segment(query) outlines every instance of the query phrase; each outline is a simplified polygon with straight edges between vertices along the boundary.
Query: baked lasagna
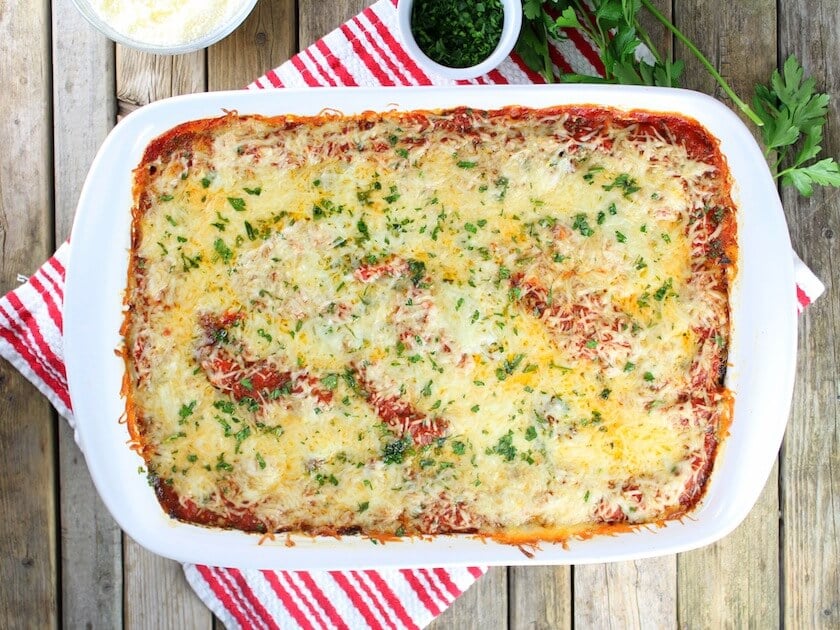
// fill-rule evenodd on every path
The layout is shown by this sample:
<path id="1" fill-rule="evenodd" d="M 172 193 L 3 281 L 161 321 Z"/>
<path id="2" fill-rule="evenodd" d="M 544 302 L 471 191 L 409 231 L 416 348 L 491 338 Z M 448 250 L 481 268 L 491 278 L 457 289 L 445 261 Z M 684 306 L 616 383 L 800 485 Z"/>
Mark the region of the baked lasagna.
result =
<path id="1" fill-rule="evenodd" d="M 468 533 L 510 542 L 564 540 L 682 517 L 701 499 L 730 416 L 731 397 L 724 384 L 729 340 L 729 289 L 736 269 L 736 222 L 727 167 L 716 140 L 695 121 L 675 115 L 580 106 L 543 109 L 400 111 L 267 117 L 234 113 L 180 125 L 151 142 L 134 174 L 132 240 L 123 329 L 127 426 L 165 513 L 181 521 L 262 533 L 361 534 L 377 538 Z"/>

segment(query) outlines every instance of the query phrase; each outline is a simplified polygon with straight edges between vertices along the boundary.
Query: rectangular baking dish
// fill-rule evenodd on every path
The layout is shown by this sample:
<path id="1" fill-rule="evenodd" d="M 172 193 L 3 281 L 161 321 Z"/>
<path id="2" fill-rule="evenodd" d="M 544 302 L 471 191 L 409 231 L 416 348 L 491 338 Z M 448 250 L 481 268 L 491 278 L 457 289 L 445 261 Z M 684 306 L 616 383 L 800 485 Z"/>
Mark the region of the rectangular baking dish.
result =
<path id="1" fill-rule="evenodd" d="M 615 86 L 472 86 L 439 88 L 333 89 L 203 93 L 156 102 L 129 115 L 110 133 L 94 161 L 82 192 L 73 228 L 65 298 L 64 345 L 69 384 L 79 437 L 94 482 L 108 509 L 126 533 L 152 552 L 181 561 L 244 568 L 326 569 L 485 564 L 495 565 L 572 564 L 626 560 L 680 552 L 706 545 L 726 535 L 742 521 L 757 500 L 775 460 L 788 417 L 794 377 L 796 345 L 795 285 L 789 236 L 776 188 L 758 145 L 736 115 L 711 97 L 685 90 Z M 132 173 L 150 140 L 177 124 L 234 110 L 242 114 L 315 114 L 327 108 L 349 113 L 388 109 L 434 109 L 460 105 L 492 109 L 508 105 L 541 107 L 568 104 L 585 104 L 683 114 L 697 120 L 719 139 L 733 178 L 732 198 L 738 210 L 739 249 L 738 274 L 731 293 L 733 330 L 726 384 L 736 397 L 731 432 L 719 454 L 703 501 L 689 516 L 661 527 L 643 528 L 619 535 L 569 541 L 568 545 L 542 544 L 528 555 L 516 547 L 458 535 L 375 544 L 363 537 L 330 538 L 280 535 L 273 541 L 240 532 L 207 528 L 173 521 L 163 512 L 141 469 L 145 463 L 128 445 L 128 431 L 123 423 L 124 401 L 120 395 L 125 363 L 114 352 L 121 345 L 122 301 L 126 283 L 132 200 Z"/>

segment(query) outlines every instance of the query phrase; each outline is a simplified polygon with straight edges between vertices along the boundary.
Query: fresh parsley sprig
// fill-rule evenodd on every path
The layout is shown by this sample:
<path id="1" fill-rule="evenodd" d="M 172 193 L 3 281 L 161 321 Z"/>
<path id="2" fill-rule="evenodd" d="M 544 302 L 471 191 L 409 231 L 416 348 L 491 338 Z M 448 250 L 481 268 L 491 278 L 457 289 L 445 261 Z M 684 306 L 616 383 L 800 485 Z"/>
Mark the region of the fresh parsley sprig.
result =
<path id="1" fill-rule="evenodd" d="M 811 196 L 815 185 L 840 187 L 840 165 L 831 157 L 818 159 L 827 115 L 829 95 L 816 92 L 814 79 L 804 77 L 804 71 L 794 56 L 788 58 L 781 73 L 775 70 L 768 85 L 757 85 L 751 107 L 739 97 L 702 51 L 648 0 L 593 0 L 588 7 L 582 0 L 523 0 L 523 24 L 516 50 L 524 62 L 548 81 L 613 83 L 678 87 L 685 64 L 662 57 L 638 19 L 643 8 L 671 31 L 701 63 L 735 105 L 760 129 L 766 156 L 782 185 L 795 187 L 803 196 Z M 605 71 L 604 78 L 570 73 L 556 77 L 548 43 L 548 38 L 563 39 L 567 37 L 567 29 L 579 30 L 592 40 L 598 49 Z"/>
<path id="2" fill-rule="evenodd" d="M 804 71 L 794 56 L 790 56 L 784 63 L 782 74 L 777 69 L 771 76 L 770 85 L 756 85 L 753 106 L 764 124 L 761 130 L 767 159 L 771 159 L 775 151 L 775 160 L 772 164 L 777 178 L 785 185 L 792 185 L 804 196 L 811 196 L 814 185 L 840 187 L 840 166 L 830 157 L 813 162 L 822 150 L 821 143 L 828 109 L 829 95 L 815 92 L 815 82 L 813 78 L 804 78 Z"/>

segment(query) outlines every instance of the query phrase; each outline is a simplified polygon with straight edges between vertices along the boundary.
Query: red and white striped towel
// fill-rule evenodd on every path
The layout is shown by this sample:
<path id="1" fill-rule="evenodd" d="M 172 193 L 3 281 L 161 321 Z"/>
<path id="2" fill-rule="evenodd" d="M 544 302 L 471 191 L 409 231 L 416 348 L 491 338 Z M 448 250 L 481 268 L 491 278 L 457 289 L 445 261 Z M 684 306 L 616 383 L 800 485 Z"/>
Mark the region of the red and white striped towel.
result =
<path id="1" fill-rule="evenodd" d="M 230 628 L 422 628 L 447 608 L 465 590 L 488 569 L 479 567 L 437 569 L 361 571 L 249 571 L 185 564 L 185 576 L 201 599 Z M 289 86 L 438 85 L 457 83 L 539 83 L 543 80 L 514 55 L 503 62 L 499 68 L 475 80 L 454 82 L 424 73 L 409 56 L 401 44 L 396 27 L 396 0 L 381 0 L 276 69 L 271 70 L 248 86 L 251 90 Z M 67 242 L 29 278 L 19 277 L 23 284 L 0 300 L 0 355 L 8 360 L 50 400 L 60 414 L 73 424 L 72 409 L 63 361 L 62 310 L 65 268 L 70 246 Z M 558 71 L 598 75 L 604 69 L 591 43 L 575 31 L 568 31 L 568 39 L 551 46 L 551 57 Z M 824 291 L 824 286 L 793 252 L 800 311 Z"/>

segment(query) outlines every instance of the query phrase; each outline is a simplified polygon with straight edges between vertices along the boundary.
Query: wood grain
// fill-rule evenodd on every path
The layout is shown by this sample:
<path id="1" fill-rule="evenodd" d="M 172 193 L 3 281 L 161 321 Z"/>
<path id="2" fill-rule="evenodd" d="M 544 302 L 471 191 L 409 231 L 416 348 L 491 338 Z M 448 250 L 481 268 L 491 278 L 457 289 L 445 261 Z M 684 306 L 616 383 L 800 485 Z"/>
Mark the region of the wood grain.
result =
<path id="1" fill-rule="evenodd" d="M 33 272 L 47 254 L 52 244 L 52 201 L 51 170 L 51 118 L 49 20 L 49 3 L 39 0 L 0 5 L 0 85 L 4 86 L 0 106 L 0 135 L 4 156 L 0 164 L 0 294 L 16 287 L 18 274 Z M 0 555 L 0 628 L 51 627 L 57 624 L 57 582 L 55 454 L 55 419 L 45 399 L 7 362 L 0 360 L 0 512 L 3 516 Z"/>
<path id="2" fill-rule="evenodd" d="M 62 626 L 66 628 L 113 628 L 121 626 L 123 613 L 123 595 L 122 532 L 100 499 L 93 485 L 83 456 L 73 439 L 73 431 L 64 419 L 59 419 L 61 540 L 61 600 Z"/>
<path id="3" fill-rule="evenodd" d="M 679 556 L 678 575 L 679 626 L 686 630 L 712 628 L 777 628 L 780 622 L 778 542 L 779 536 L 778 512 L 776 508 L 778 471 L 775 466 L 756 505 L 739 528 L 718 543 Z"/>
<path id="4" fill-rule="evenodd" d="M 80 190 L 88 169 L 99 146 L 115 123 L 116 103 L 114 85 L 114 46 L 87 23 L 69 0 L 57 0 L 52 4 L 53 40 L 52 45 L 53 73 L 55 227 L 56 241 L 61 242 L 68 237 Z M 69 628 L 113 628 L 122 622 L 122 568 L 121 531 L 100 500 L 91 480 L 84 458 L 73 439 L 73 432 L 62 418 L 59 422 L 59 500 L 61 527 L 61 603 L 62 625 Z M 84 121 L 85 133 L 78 133 L 79 121 Z"/>
<path id="5" fill-rule="evenodd" d="M 116 114 L 114 44 L 92 28 L 75 8 L 71 0 L 55 0 L 52 5 L 53 39 L 52 43 L 53 81 L 55 224 L 57 242 L 63 242 L 69 235 L 80 191 L 90 165 L 99 147 L 114 124 Z M 79 133 L 80 121 L 84 121 L 84 133 Z"/>
<path id="6" fill-rule="evenodd" d="M 230 36 L 208 49 L 207 53 L 208 73 L 208 90 L 241 89 L 267 70 L 276 67 L 285 61 L 297 51 L 297 36 L 295 6 L 294 0 L 262 0 L 242 25 Z"/>
<path id="7" fill-rule="evenodd" d="M 174 56 L 153 55 L 116 45 L 116 95 L 119 115 L 125 115 L 138 107 L 169 96 L 206 91 L 206 68 L 204 51 Z"/>
<path id="8" fill-rule="evenodd" d="M 428 626 L 428 630 L 501 630 L 507 628 L 508 612 L 507 592 L 508 586 L 506 567 L 493 567 L 469 589 L 455 601 L 453 605 L 445 611 Z"/>
<path id="9" fill-rule="evenodd" d="M 840 260 L 837 247 L 840 229 L 840 192 L 836 189 L 817 189 L 810 201 L 787 191 L 783 196 L 794 246 L 803 258 L 826 284 L 827 293 L 803 315 L 800 321 L 797 378 L 791 419 L 783 447 L 781 470 L 781 503 L 784 517 L 782 538 L 784 623 L 789 628 L 840 628 L 840 334 Z M 824 145 L 827 154 L 840 159 L 840 72 L 836 42 L 840 27 L 840 15 L 834 0 L 807 2 L 784 1 L 780 6 L 780 59 L 794 52 L 806 69 L 816 80 L 818 89 L 832 95 Z"/>
<path id="10" fill-rule="evenodd" d="M 604 564 L 576 566 L 574 570 L 574 625 L 576 629 L 598 630 L 604 628 L 650 630 L 675 627 L 677 615 L 677 601 L 675 596 L 677 580 L 675 556 L 664 556 L 659 558 Z"/>
<path id="11" fill-rule="evenodd" d="M 128 536 L 124 534 L 124 604 L 125 608 L 124 625 L 125 630 L 212 630 L 213 618 L 210 612 L 187 584 L 180 564 L 151 553 L 140 546 Z"/>
<path id="12" fill-rule="evenodd" d="M 299 48 L 304 49 L 360 12 L 372 3 L 365 0 L 343 0 L 339 2 L 323 2 L 319 0 L 299 0 L 299 24 L 298 28 L 299 38 Z"/>
<path id="13" fill-rule="evenodd" d="M 509 569 L 509 627 L 513 630 L 557 630 L 570 629 L 572 625 L 572 606 L 571 595 L 572 579 L 570 567 L 513 567 Z"/>
<path id="14" fill-rule="evenodd" d="M 678 581 L 679 623 L 684 628 L 728 627 L 748 627 L 771 628 L 779 624 L 778 506 L 777 477 L 775 471 L 749 517 L 738 530 L 718 543 L 680 556 L 678 563 Z M 754 84 L 768 78 L 776 59 L 775 1 L 771 0 L 749 0 L 727 4 L 724 12 L 717 0 L 693 0 L 676 3 L 675 22 L 707 56 L 743 99 L 750 100 Z M 723 100 L 721 91 L 707 73 L 681 44 L 675 48 L 677 56 L 686 60 L 685 86 L 715 95 Z"/>

